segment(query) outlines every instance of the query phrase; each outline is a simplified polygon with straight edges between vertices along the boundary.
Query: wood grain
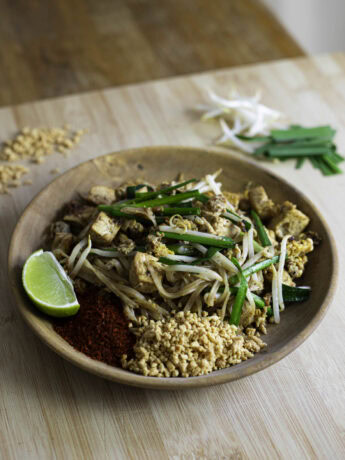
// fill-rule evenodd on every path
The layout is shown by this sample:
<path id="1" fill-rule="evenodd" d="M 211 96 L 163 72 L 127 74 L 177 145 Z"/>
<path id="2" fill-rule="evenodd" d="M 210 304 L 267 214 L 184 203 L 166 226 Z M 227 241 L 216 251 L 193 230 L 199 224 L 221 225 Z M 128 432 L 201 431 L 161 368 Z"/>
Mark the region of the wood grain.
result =
<path id="1" fill-rule="evenodd" d="M 164 0 L 58 0 L 50 3 L 43 0 L 26 1 L 22 0 L 0 0 L 0 105 L 14 104 L 51 97 L 177 75 L 288 57 L 300 56 L 305 54 L 265 7 L 255 0 Z"/>
<path id="2" fill-rule="evenodd" d="M 32 166 L 33 186 L 13 190 L 12 195 L 0 197 L 1 220 L 0 271 L 1 308 L 0 317 L 0 457 L 20 459 L 54 458 L 147 459 L 179 458 L 184 459 L 278 459 L 282 458 L 341 459 L 345 457 L 345 348 L 344 344 L 345 312 L 340 288 L 329 311 L 319 327 L 305 343 L 281 362 L 251 377 L 222 386 L 188 391 L 164 392 L 133 389 L 99 379 L 80 370 L 58 357 L 38 340 L 21 320 L 8 287 L 6 269 L 7 248 L 11 232 L 19 216 L 31 198 L 51 180 L 50 170 L 58 166 L 64 171 L 81 162 L 115 150 L 146 145 L 174 145 L 207 146 L 219 131 L 216 125 L 202 124 L 191 108 L 203 101 L 206 88 L 210 87 L 222 94 L 235 82 L 242 92 L 251 93 L 260 86 L 264 92 L 264 102 L 285 112 L 293 122 L 310 125 L 331 123 L 337 130 L 336 139 L 340 152 L 345 152 L 345 56 L 340 54 L 283 61 L 195 75 L 22 105 L 18 107 L 0 109 L 0 138 L 4 139 L 18 128 L 27 125 L 61 125 L 66 122 L 90 130 L 76 151 L 66 159 L 58 155 L 50 157 L 45 164 Z M 344 175 L 325 178 L 308 165 L 297 171 L 288 162 L 267 167 L 289 181 L 310 197 L 331 226 L 337 242 L 340 265 L 340 285 L 344 280 L 345 251 L 343 242 L 344 214 Z"/>

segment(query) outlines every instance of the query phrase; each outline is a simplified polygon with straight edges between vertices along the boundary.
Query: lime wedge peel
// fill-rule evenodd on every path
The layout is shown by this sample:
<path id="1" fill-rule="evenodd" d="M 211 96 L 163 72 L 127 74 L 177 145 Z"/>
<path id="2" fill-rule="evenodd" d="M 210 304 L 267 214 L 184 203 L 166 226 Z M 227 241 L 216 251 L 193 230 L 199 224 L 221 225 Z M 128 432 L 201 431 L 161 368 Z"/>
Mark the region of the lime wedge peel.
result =
<path id="1" fill-rule="evenodd" d="M 72 282 L 52 252 L 45 252 L 41 249 L 29 256 L 24 265 L 22 275 L 23 287 L 30 298 L 41 311 L 51 316 L 58 317 L 65 317 L 75 315 L 79 309 L 79 304 L 74 291 Z"/>

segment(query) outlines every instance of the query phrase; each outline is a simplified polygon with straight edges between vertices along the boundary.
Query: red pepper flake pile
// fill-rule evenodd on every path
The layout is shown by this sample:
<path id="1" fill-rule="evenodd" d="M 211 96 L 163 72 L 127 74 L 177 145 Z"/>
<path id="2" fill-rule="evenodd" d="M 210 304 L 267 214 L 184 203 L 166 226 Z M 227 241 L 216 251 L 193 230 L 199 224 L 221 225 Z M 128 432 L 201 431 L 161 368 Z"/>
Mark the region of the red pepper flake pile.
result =
<path id="1" fill-rule="evenodd" d="M 80 304 L 80 308 L 77 314 L 71 318 L 57 319 L 54 323 L 54 329 L 60 335 L 74 348 L 92 358 L 114 366 L 120 366 L 122 354 L 131 354 L 135 342 L 135 338 L 128 328 L 128 322 L 123 313 L 119 300 L 112 294 L 92 288 L 83 294 L 78 295 L 78 300 Z"/>

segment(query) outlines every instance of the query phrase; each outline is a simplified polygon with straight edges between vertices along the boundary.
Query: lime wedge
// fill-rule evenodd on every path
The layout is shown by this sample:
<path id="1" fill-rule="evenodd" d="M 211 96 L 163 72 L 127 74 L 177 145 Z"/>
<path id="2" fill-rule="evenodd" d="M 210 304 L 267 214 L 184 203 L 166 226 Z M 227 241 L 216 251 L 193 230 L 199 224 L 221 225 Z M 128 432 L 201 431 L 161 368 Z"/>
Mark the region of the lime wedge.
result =
<path id="1" fill-rule="evenodd" d="M 27 294 L 39 309 L 50 316 L 59 317 L 65 317 L 75 315 L 79 309 L 79 305 L 73 288 L 73 284 L 60 264 L 52 252 L 45 252 L 41 249 L 33 253 L 26 261 L 23 268 L 22 279 L 24 288 Z"/>

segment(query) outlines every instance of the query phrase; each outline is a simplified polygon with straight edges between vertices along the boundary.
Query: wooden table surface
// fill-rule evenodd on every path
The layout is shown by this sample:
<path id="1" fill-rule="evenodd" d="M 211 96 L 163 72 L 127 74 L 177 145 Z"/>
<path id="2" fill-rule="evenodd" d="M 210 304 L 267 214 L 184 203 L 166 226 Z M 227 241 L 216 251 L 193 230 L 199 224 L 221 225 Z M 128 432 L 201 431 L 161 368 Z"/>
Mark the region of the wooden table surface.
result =
<path id="1" fill-rule="evenodd" d="M 221 386 L 188 391 L 158 392 L 131 388 L 107 382 L 80 370 L 57 356 L 39 341 L 22 321 L 7 286 L 6 271 L 6 255 L 11 232 L 24 207 L 52 178 L 48 171 L 56 167 L 66 170 L 82 161 L 119 149 L 144 145 L 173 144 L 204 146 L 209 144 L 218 131 L 216 126 L 201 123 L 191 108 L 204 100 L 206 87 L 223 94 L 234 82 L 245 95 L 262 87 L 265 103 L 285 112 L 293 122 L 311 125 L 331 123 L 338 131 L 336 140 L 341 152 L 345 152 L 345 55 L 337 54 L 283 61 L 181 77 L 0 109 L 0 139 L 5 139 L 23 125 L 61 125 L 67 122 L 76 127 L 87 128 L 89 132 L 75 152 L 66 159 L 58 155 L 48 158 L 45 164 L 32 166 L 33 185 L 13 190 L 10 196 L 0 196 L 1 221 L 0 228 L 0 284 L 1 299 L 0 324 L 0 457 L 20 459 L 206 459 L 298 459 L 345 459 L 345 309 L 341 285 L 344 280 L 345 175 L 324 177 L 308 165 L 297 171 L 290 163 L 270 164 L 268 168 L 287 179 L 311 197 L 328 220 L 338 244 L 340 267 L 339 287 L 334 302 L 322 323 L 309 339 L 293 353 L 272 367 L 245 379 Z"/>
<path id="2" fill-rule="evenodd" d="M 304 54 L 300 47 L 271 13 L 257 0 L 67 0 L 44 1 L 0 0 L 0 106 L 22 103 L 34 100 L 101 89 L 108 87 L 238 65 L 299 56 Z"/>

